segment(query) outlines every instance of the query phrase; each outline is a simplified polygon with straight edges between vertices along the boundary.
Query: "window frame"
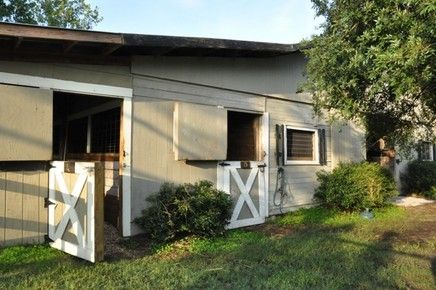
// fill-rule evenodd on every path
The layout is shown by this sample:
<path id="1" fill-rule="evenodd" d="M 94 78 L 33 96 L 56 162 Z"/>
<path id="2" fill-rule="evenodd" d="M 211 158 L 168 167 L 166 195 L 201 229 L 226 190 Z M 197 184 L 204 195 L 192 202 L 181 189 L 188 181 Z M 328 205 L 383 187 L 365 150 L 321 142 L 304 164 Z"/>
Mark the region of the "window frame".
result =
<path id="1" fill-rule="evenodd" d="M 316 128 L 298 127 L 293 126 L 289 125 L 285 125 L 284 128 L 283 137 L 284 143 L 283 147 L 284 155 L 284 164 L 287 165 L 320 165 L 319 154 L 319 140 L 318 131 Z M 314 159 L 312 160 L 288 160 L 287 153 L 288 149 L 287 142 L 287 130 L 289 130 L 304 131 L 313 133 L 313 155 Z"/>
<path id="2" fill-rule="evenodd" d="M 423 141 L 419 146 L 423 146 L 420 148 L 418 148 L 418 150 L 422 150 L 425 146 L 427 151 L 428 149 L 428 159 L 426 158 L 421 158 L 422 161 L 435 161 L 436 159 L 434 155 L 434 148 L 435 144 L 432 143 L 427 141 Z M 423 152 L 419 153 L 417 154 L 423 154 Z"/>

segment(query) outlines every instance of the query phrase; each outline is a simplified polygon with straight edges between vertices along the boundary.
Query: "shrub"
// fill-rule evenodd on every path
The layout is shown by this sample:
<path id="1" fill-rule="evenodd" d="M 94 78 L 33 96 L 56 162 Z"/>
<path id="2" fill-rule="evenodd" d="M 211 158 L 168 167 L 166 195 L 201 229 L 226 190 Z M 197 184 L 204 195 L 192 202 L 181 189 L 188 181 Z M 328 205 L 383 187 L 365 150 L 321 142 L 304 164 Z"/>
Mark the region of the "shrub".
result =
<path id="1" fill-rule="evenodd" d="M 384 206 L 389 198 L 397 194 L 395 182 L 388 170 L 375 163 L 361 162 L 363 163 L 342 163 L 331 172 L 321 171 L 316 174 L 320 183 L 319 187 L 315 191 L 315 197 L 329 207 L 336 208 L 342 210 L 361 210 L 367 208 L 375 208 Z"/>
<path id="2" fill-rule="evenodd" d="M 216 189 L 210 181 L 201 181 L 194 184 L 175 185 L 171 183 L 164 183 L 158 192 L 147 199 L 152 205 L 144 210 L 141 217 L 135 219 L 135 222 L 142 227 L 151 238 L 157 241 L 167 241 L 172 240 L 190 235 L 207 236 L 218 236 L 223 234 L 231 216 L 232 201 L 229 195 Z"/>
<path id="3" fill-rule="evenodd" d="M 436 161 L 427 161 L 415 160 L 410 162 L 409 162 L 404 173 L 401 174 L 402 190 L 403 188 L 404 193 L 409 194 L 413 193 L 436 199 Z"/>

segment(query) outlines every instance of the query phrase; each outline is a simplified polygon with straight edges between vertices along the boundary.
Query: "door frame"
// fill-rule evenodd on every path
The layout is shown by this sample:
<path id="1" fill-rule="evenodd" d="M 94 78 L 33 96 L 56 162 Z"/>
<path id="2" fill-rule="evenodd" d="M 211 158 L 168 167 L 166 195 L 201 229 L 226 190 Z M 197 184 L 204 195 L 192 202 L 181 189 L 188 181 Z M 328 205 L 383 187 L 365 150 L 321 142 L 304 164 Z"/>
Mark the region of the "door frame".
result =
<path id="1" fill-rule="evenodd" d="M 73 81 L 22 74 L 9 73 L 5 72 L 0 72 L 0 83 L 12 85 L 24 86 L 45 89 L 49 89 L 55 91 L 90 95 L 106 97 L 123 99 L 122 110 L 122 128 L 120 128 L 123 133 L 123 150 L 119 150 L 125 154 L 120 154 L 120 168 L 123 172 L 122 183 L 122 235 L 126 237 L 131 235 L 131 145 L 131 140 L 132 114 L 133 108 L 132 103 L 133 93 L 133 89 L 129 88 Z"/>
<path id="2" fill-rule="evenodd" d="M 269 112 L 254 113 L 256 112 L 246 112 L 249 113 L 256 114 L 260 115 L 260 133 L 259 139 L 261 147 L 261 155 L 263 156 L 262 160 L 250 162 L 253 163 L 263 163 L 266 165 L 263 169 L 265 186 L 264 191 L 265 196 L 263 205 L 259 205 L 259 210 L 260 218 L 267 218 L 269 215 L 269 151 L 270 146 L 269 131 L 270 130 L 269 123 Z M 219 164 L 222 162 L 217 162 L 217 188 L 219 189 L 224 187 L 225 179 L 222 166 Z M 226 161 L 224 162 L 234 167 L 241 163 L 239 161 Z M 248 226 L 252 224 L 247 224 L 243 222 L 240 222 L 235 226 L 238 227 Z M 247 111 L 237 110 L 243 112 Z M 263 209 L 263 213 L 262 214 L 261 209 Z"/>

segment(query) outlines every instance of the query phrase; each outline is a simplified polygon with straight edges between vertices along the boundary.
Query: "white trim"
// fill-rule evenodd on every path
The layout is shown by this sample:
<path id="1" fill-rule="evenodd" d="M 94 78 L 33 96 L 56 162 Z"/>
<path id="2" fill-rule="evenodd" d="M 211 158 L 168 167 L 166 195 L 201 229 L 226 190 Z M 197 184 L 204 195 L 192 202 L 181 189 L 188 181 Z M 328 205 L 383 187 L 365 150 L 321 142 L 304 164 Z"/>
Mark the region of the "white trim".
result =
<path id="1" fill-rule="evenodd" d="M 132 116 L 133 112 L 132 99 L 125 98 L 123 102 L 123 123 L 123 128 L 122 132 L 124 133 L 123 164 L 121 164 L 123 173 L 122 178 L 122 186 L 123 190 L 122 197 L 122 235 L 125 237 L 131 235 L 131 160 L 132 162 L 131 153 L 132 146 L 131 142 L 132 136 L 131 130 L 132 124 Z"/>
<path id="2" fill-rule="evenodd" d="M 133 90 L 129 88 L 88 83 L 71 81 L 51 78 L 40 77 L 21 74 L 17 74 L 2 72 L 0 72 L 0 83 L 19 85 L 23 86 L 36 87 L 46 89 L 51 89 L 57 91 L 76 93 L 115 97 L 122 98 L 132 98 L 133 94 Z"/>
<path id="3" fill-rule="evenodd" d="M 288 125 L 285 125 L 284 128 L 283 136 L 284 144 L 283 148 L 285 160 L 284 164 L 287 165 L 318 165 L 320 164 L 319 157 L 319 140 L 318 131 L 317 129 L 300 127 L 296 127 Z M 287 132 L 286 132 L 288 129 L 293 130 L 303 131 L 314 132 L 313 145 L 314 160 L 287 160 Z"/>
<path id="4" fill-rule="evenodd" d="M 262 115 L 261 122 L 261 147 L 262 153 L 264 156 L 263 160 L 266 166 L 263 170 L 264 170 L 265 181 L 265 198 L 264 209 L 260 209 L 259 211 L 265 213 L 265 217 L 269 217 L 269 160 L 269 144 L 269 114 L 270 113 L 266 112 Z"/>

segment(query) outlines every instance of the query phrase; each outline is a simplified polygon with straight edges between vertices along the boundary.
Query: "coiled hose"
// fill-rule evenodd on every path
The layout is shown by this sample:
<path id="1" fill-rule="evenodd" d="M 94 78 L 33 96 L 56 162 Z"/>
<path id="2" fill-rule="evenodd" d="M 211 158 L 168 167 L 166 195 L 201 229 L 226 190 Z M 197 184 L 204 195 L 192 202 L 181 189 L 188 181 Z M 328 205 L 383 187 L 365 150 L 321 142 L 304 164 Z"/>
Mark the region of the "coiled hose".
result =
<path id="1" fill-rule="evenodd" d="M 274 191 L 273 200 L 274 206 L 279 207 L 280 213 L 283 213 L 282 208 L 283 210 L 283 202 L 285 198 L 286 197 L 290 195 L 291 195 L 291 189 L 287 179 L 286 173 L 283 167 L 279 167 L 277 172 L 277 176 L 275 192 Z M 277 203 L 277 196 L 280 195 L 280 199 Z"/>

